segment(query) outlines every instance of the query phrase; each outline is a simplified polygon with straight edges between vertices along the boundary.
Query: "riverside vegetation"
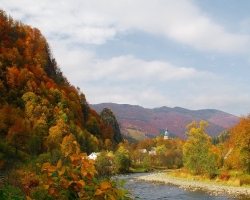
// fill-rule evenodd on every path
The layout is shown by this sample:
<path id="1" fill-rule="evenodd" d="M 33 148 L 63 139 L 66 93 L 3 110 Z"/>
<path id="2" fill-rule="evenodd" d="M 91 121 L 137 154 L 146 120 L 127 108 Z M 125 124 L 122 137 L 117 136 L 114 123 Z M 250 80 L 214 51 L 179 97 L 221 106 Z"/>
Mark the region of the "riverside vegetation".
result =
<path id="1" fill-rule="evenodd" d="M 105 109 L 99 114 L 90 108 L 84 95 L 79 89 L 71 85 L 61 71 L 52 55 L 48 44 L 38 29 L 23 24 L 6 15 L 4 11 L 0 9 L 0 146 L 0 199 L 131 199 L 127 196 L 130 192 L 123 189 L 123 182 L 111 180 L 110 175 L 121 173 L 169 169 L 182 169 L 176 172 L 180 175 L 187 174 L 192 176 L 223 181 L 227 180 L 227 184 L 245 186 L 250 184 L 250 116 L 241 117 L 238 124 L 212 140 L 205 132 L 208 125 L 205 121 L 190 123 L 187 127 L 187 141 L 176 138 L 166 140 L 161 136 L 154 138 L 130 143 L 122 137 L 115 116 L 111 110 Z M 87 155 L 93 152 L 101 152 L 96 160 L 87 159 Z"/>

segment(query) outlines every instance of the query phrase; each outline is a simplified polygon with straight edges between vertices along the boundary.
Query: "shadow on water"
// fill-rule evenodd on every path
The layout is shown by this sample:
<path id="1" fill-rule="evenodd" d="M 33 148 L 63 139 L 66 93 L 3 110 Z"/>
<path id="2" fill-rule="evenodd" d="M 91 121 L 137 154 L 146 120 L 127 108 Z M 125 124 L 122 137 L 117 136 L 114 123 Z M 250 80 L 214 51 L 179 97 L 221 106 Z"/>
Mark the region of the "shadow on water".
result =
<path id="1" fill-rule="evenodd" d="M 163 199 L 171 200 L 175 199 L 186 200 L 198 199 L 207 200 L 235 200 L 239 199 L 244 200 L 250 200 L 250 198 L 240 198 L 231 197 L 227 195 L 213 196 L 201 190 L 191 191 L 182 189 L 176 186 L 160 183 L 154 183 L 138 180 L 135 179 L 139 176 L 145 175 L 147 174 L 132 174 L 128 175 L 123 175 L 116 177 L 119 179 L 124 179 L 126 182 L 125 188 L 129 190 L 132 194 L 131 197 L 133 198 L 137 197 L 136 199 L 160 200 Z"/>

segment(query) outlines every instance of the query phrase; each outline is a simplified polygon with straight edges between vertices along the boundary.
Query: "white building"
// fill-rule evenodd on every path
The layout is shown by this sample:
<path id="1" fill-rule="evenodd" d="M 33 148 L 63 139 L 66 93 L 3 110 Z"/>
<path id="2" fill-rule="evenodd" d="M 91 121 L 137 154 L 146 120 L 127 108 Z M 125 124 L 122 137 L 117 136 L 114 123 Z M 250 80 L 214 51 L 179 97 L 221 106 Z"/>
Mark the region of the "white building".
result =
<path id="1" fill-rule="evenodd" d="M 147 152 L 147 150 L 145 149 L 139 149 L 140 153 L 146 154 Z"/>
<path id="2" fill-rule="evenodd" d="M 97 156 L 101 153 L 97 152 L 93 152 L 87 157 L 90 159 L 96 160 Z"/>
<path id="3" fill-rule="evenodd" d="M 167 127 L 164 134 L 164 140 L 170 139 L 169 138 L 169 133 L 167 129 Z"/>

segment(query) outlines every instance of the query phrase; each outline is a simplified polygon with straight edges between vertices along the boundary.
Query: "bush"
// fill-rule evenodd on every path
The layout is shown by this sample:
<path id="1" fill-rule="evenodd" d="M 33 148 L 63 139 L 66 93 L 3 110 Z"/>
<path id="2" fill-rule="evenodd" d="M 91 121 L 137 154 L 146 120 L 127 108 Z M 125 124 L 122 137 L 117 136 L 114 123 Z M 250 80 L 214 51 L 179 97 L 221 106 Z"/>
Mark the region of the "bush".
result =
<path id="1" fill-rule="evenodd" d="M 250 185 L 250 178 L 248 177 L 244 177 L 246 178 L 240 178 L 240 185 Z"/>
<path id="2" fill-rule="evenodd" d="M 219 175 L 219 179 L 227 181 L 230 177 L 230 174 L 227 172 L 225 172 Z"/>
<path id="3" fill-rule="evenodd" d="M 51 151 L 53 152 L 51 153 L 44 153 L 39 155 L 36 160 L 36 163 L 42 164 L 46 162 L 50 162 L 50 163 L 55 165 L 62 156 L 61 151 L 57 149 L 55 149 Z"/>
<path id="4" fill-rule="evenodd" d="M 4 188 L 0 189 L 0 199 L 3 200 L 15 199 L 16 200 L 24 200 L 26 199 L 23 195 L 22 197 L 22 193 L 21 190 L 15 188 L 8 185 L 7 184 Z"/>
<path id="5" fill-rule="evenodd" d="M 42 154 L 41 154 L 37 157 L 36 162 L 37 163 L 42 164 L 46 162 L 49 162 L 51 157 L 51 154 L 49 153 L 44 153 Z"/>
<path id="6" fill-rule="evenodd" d="M 215 173 L 211 173 L 210 175 L 209 173 L 209 178 L 212 179 L 216 178 L 217 176 L 217 174 Z"/>
<path id="7" fill-rule="evenodd" d="M 116 182 L 110 179 L 100 180 L 96 179 L 95 176 L 97 172 L 94 165 L 94 160 L 88 159 L 85 153 L 80 154 L 74 154 L 70 156 L 71 163 L 69 166 L 63 165 L 60 159 L 55 166 L 50 163 L 43 163 L 41 170 L 45 175 L 40 185 L 47 190 L 48 197 L 57 198 L 62 195 L 66 195 L 70 199 L 107 199 L 128 200 L 132 198 L 127 197 L 128 191 L 121 189 L 119 183 Z"/>
<path id="8" fill-rule="evenodd" d="M 108 153 L 103 151 L 103 152 L 100 153 L 100 155 L 98 155 L 96 161 L 95 166 L 98 173 L 98 177 L 102 177 L 107 176 L 113 175 L 112 174 L 114 170 L 113 167 L 114 169 L 114 161 L 113 159 L 114 155 L 110 152 Z"/>

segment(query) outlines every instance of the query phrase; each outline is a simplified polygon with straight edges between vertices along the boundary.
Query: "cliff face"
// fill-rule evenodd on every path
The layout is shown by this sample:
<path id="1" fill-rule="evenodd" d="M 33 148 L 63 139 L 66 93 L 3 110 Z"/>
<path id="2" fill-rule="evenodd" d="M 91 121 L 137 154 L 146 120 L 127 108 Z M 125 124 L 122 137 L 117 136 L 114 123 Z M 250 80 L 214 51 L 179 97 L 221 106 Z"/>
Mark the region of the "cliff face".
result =
<path id="1" fill-rule="evenodd" d="M 218 135 L 229 128 L 238 123 L 238 117 L 221 111 L 212 109 L 196 110 L 190 110 L 178 107 L 172 108 L 168 107 L 164 107 L 156 108 L 152 109 L 144 108 L 140 106 L 124 104 L 106 103 L 91 105 L 89 106 L 99 112 L 104 108 L 108 108 L 112 110 L 116 116 L 119 122 L 122 134 L 133 138 L 139 140 L 158 136 L 163 133 L 166 128 L 168 129 L 172 137 L 186 138 L 185 131 L 186 131 L 185 127 L 194 120 L 198 122 L 201 120 L 207 121 L 210 125 L 207 130 L 207 134 L 213 137 Z"/>
<path id="2" fill-rule="evenodd" d="M 103 120 L 105 124 L 109 124 L 112 128 L 114 133 L 114 138 L 113 138 L 114 140 L 117 144 L 123 141 L 123 140 L 119 126 L 118 122 L 114 114 L 110 109 L 106 108 L 105 108 L 101 111 L 100 116 L 102 120 Z"/>

